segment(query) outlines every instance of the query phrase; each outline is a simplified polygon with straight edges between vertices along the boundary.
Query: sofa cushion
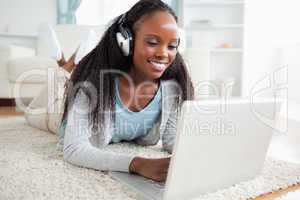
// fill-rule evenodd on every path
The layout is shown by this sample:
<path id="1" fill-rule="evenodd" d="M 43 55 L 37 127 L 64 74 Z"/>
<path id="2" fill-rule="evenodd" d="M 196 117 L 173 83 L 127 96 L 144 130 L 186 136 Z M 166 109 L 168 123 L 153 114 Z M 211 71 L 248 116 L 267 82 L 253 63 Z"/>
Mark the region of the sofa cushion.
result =
<path id="1" fill-rule="evenodd" d="M 47 24 L 41 24 L 38 29 L 37 41 L 36 46 L 36 55 L 39 56 L 46 57 L 50 57 L 51 55 L 51 45 L 49 45 L 50 40 L 49 39 L 49 25 Z"/>
<path id="2" fill-rule="evenodd" d="M 105 28 L 104 26 L 86 26 L 80 25 L 82 26 L 74 25 L 57 25 L 55 28 L 58 38 L 61 44 L 61 48 L 64 54 L 66 59 L 70 57 L 75 51 L 79 46 L 82 40 L 86 38 L 89 33 L 90 30 L 94 30 L 96 34 L 99 38 L 99 41 L 104 32 Z"/>
<path id="3" fill-rule="evenodd" d="M 11 97 L 10 92 L 10 86 L 9 81 L 5 78 L 0 78 L 0 87 L 1 85 L 0 94 L 0 98 L 9 98 Z"/>
<path id="4" fill-rule="evenodd" d="M 34 57 L 21 58 L 8 61 L 7 66 L 8 77 L 11 83 L 12 82 L 33 83 L 41 83 L 45 82 L 48 68 L 52 68 L 57 67 L 57 63 L 52 59 L 43 57 L 36 57 L 38 56 Z M 44 75 L 41 75 L 40 69 L 44 71 Z M 21 80 L 23 75 L 24 76 L 25 76 L 24 80 Z"/>

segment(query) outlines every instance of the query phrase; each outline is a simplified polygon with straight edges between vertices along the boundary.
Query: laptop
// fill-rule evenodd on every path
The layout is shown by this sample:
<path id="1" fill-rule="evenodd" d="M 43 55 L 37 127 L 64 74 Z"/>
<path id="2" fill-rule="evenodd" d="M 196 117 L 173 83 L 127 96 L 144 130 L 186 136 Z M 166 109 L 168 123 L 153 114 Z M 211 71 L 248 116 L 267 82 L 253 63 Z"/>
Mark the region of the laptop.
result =
<path id="1" fill-rule="evenodd" d="M 174 146 L 167 177 L 165 184 L 156 182 L 137 175 L 120 172 L 110 172 L 109 174 L 115 179 L 125 184 L 137 192 L 142 199 L 153 200 L 178 200 L 194 198 L 203 194 L 218 191 L 216 190 L 227 188 L 243 181 L 250 180 L 260 173 L 263 165 L 268 147 L 272 136 L 274 124 L 270 123 L 275 117 L 280 105 L 273 100 L 268 100 L 264 99 L 253 102 L 243 99 L 230 99 L 225 102 L 221 100 L 214 100 L 187 101 L 183 103 L 180 117 L 177 124 L 177 133 Z"/>

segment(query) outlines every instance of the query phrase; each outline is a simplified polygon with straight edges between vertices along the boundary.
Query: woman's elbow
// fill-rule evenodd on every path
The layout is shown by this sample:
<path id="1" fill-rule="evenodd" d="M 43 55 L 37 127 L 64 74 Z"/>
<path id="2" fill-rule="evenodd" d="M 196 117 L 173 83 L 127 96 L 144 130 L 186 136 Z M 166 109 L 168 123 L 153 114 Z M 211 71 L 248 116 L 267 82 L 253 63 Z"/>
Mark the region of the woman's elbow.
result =
<path id="1" fill-rule="evenodd" d="M 63 150 L 63 157 L 64 161 L 65 161 L 72 164 L 77 165 L 79 164 L 77 163 L 75 158 L 74 160 L 74 154 L 76 151 L 76 147 L 75 149 L 74 145 L 64 145 Z"/>

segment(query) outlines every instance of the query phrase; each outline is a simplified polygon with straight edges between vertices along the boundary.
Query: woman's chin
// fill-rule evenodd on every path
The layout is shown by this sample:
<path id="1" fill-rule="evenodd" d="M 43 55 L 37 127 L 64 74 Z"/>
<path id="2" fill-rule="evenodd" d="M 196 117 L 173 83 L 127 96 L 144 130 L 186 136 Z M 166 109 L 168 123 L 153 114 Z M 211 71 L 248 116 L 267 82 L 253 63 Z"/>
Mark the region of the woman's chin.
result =
<path id="1" fill-rule="evenodd" d="M 161 70 L 151 70 L 150 75 L 153 79 L 157 79 L 161 77 L 163 74 L 165 70 L 165 69 Z"/>
<path id="2" fill-rule="evenodd" d="M 151 77 L 151 80 L 155 80 L 161 78 L 164 72 L 165 71 L 160 71 L 162 72 L 152 72 L 149 77 Z"/>

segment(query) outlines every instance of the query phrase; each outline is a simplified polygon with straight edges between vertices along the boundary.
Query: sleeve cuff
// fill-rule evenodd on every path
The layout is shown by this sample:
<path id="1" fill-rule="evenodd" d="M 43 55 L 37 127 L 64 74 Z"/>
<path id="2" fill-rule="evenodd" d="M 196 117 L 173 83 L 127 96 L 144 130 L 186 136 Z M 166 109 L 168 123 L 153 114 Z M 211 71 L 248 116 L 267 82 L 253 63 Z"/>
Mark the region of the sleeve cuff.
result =
<path id="1" fill-rule="evenodd" d="M 127 156 L 121 156 L 117 159 L 120 159 L 118 160 L 118 164 L 116 165 L 115 169 L 111 170 L 113 171 L 128 172 L 129 174 L 129 167 L 132 161 L 135 157 L 136 156 L 129 156 L 125 155 Z"/>

